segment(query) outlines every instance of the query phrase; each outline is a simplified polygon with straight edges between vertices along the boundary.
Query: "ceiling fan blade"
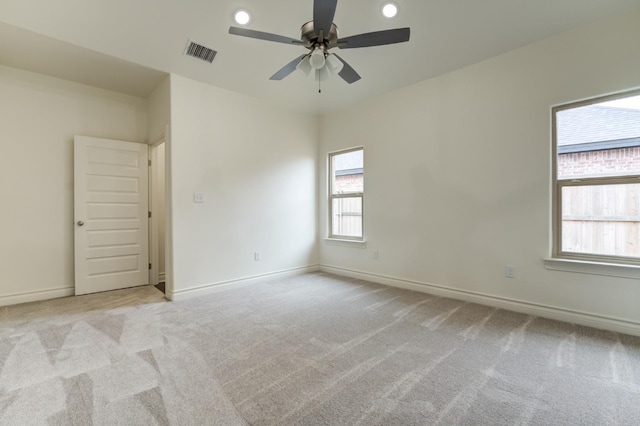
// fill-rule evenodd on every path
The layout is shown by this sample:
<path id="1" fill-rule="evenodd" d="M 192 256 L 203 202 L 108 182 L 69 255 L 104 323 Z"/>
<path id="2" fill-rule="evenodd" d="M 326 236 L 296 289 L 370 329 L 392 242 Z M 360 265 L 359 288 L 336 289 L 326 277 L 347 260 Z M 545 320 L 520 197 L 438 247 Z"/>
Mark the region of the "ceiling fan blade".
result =
<path id="1" fill-rule="evenodd" d="M 360 75 L 346 62 L 340 57 L 334 53 L 332 54 L 343 63 L 343 69 L 337 74 L 342 78 L 349 84 L 351 84 L 361 79 Z"/>
<path id="2" fill-rule="evenodd" d="M 367 47 L 384 45 L 405 42 L 410 40 L 410 28 L 406 28 L 402 28 L 366 33 L 347 37 L 338 40 L 338 47 L 342 49 Z"/>
<path id="3" fill-rule="evenodd" d="M 327 38 L 331 29 L 337 5 L 337 0 L 314 0 L 313 15 L 313 23 L 315 35 L 318 35 L 321 29 L 323 32 L 323 37 Z"/>
<path id="4" fill-rule="evenodd" d="M 297 65 L 308 55 L 303 54 L 292 61 L 279 70 L 274 75 L 270 77 L 270 80 L 281 80 L 296 70 Z"/>
<path id="5" fill-rule="evenodd" d="M 300 45 L 304 44 L 302 41 L 287 37 L 265 32 L 236 27 L 229 27 L 229 34 L 252 38 L 268 41 L 290 44 Z"/>

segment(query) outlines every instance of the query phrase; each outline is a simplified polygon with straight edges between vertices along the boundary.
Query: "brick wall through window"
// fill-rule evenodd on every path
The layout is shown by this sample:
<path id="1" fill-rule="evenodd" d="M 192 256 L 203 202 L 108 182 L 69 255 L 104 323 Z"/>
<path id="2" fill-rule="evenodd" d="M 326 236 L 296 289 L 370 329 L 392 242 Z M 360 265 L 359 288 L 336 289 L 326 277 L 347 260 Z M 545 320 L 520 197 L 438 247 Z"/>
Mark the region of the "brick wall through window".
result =
<path id="1" fill-rule="evenodd" d="M 559 177 L 566 178 L 581 176 L 614 175 L 632 173 L 640 169 L 640 147 L 629 147 L 624 148 L 562 154 L 558 155 L 557 167 Z"/>

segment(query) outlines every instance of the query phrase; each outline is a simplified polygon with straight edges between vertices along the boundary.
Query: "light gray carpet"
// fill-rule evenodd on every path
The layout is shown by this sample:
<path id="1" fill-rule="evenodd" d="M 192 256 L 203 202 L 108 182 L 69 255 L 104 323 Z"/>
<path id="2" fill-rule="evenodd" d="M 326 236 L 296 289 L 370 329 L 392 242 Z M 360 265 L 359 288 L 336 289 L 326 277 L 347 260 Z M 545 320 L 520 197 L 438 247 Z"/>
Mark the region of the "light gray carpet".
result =
<path id="1" fill-rule="evenodd" d="M 150 287 L 0 308 L 0 425 L 117 425 L 275 424 L 282 425 L 429 425 L 433 424 L 640 425 L 640 338 L 547 320 L 443 298 L 317 273 L 233 289 L 183 302 L 164 302 L 158 290 Z"/>

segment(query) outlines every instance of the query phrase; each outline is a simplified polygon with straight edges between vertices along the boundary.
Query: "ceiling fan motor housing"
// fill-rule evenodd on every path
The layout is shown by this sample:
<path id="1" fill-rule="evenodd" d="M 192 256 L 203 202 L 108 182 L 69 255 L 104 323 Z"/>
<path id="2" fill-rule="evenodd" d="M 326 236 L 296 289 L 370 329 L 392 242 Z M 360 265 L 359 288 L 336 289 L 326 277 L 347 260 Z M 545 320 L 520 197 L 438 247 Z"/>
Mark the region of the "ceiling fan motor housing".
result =
<path id="1" fill-rule="evenodd" d="M 301 27 L 301 39 L 305 44 L 308 49 L 319 48 L 325 50 L 337 46 L 338 40 L 338 29 L 336 25 L 332 23 L 329 34 L 322 34 L 322 40 L 320 39 L 320 35 L 315 32 L 313 21 L 309 21 Z"/>

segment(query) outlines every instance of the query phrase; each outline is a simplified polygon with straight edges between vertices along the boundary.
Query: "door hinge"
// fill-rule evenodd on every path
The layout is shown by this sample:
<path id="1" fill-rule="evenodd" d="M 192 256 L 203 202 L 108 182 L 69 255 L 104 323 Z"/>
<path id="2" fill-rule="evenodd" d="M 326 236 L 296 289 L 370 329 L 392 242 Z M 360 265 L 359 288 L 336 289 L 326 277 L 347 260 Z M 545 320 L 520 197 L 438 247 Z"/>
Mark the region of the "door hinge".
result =
<path id="1" fill-rule="evenodd" d="M 149 211 L 148 214 L 148 218 L 151 218 L 152 216 L 152 212 Z"/>
<path id="2" fill-rule="evenodd" d="M 148 160 L 148 166 L 151 166 L 152 162 L 151 164 L 151 160 Z"/>
<path id="3" fill-rule="evenodd" d="M 151 270 L 152 266 L 152 265 L 150 262 L 148 265 L 148 269 Z"/>

